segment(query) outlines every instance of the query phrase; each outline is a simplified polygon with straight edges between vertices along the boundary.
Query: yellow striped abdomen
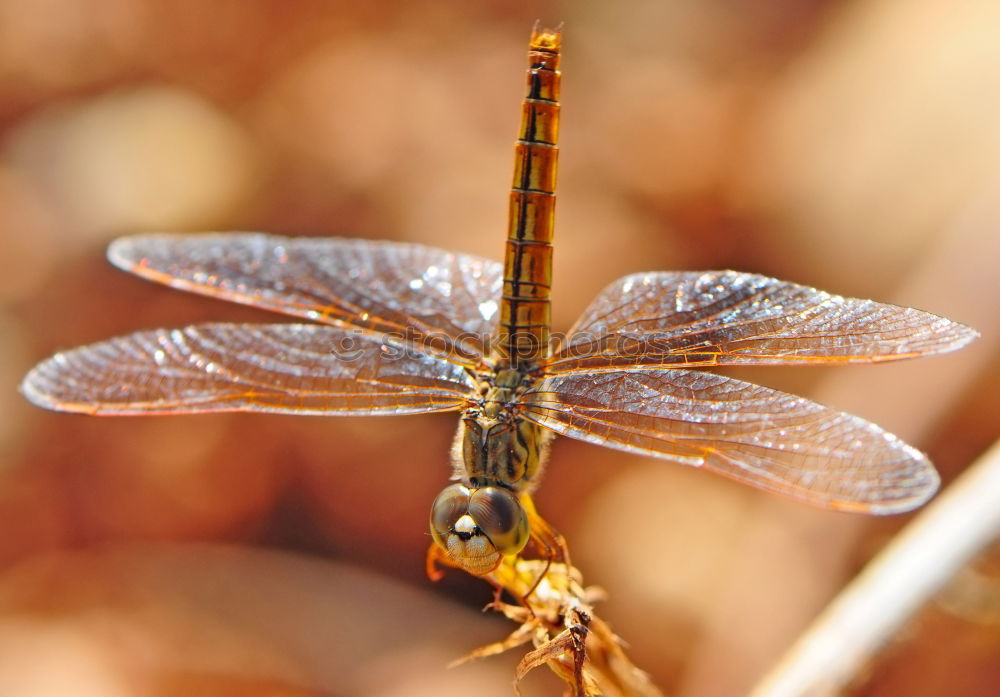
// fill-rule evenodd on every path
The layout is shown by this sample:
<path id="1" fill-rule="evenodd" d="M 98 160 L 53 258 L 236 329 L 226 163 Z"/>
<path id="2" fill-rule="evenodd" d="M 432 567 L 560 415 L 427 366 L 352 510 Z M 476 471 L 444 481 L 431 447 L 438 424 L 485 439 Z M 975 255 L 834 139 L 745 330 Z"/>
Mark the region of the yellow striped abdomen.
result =
<path id="1" fill-rule="evenodd" d="M 530 44 L 527 92 L 523 103 L 520 132 L 515 148 L 515 165 L 510 201 L 508 231 L 504 261 L 504 278 L 498 334 L 495 349 L 500 365 L 527 370 L 548 354 L 551 318 L 550 297 L 552 274 L 552 256 L 559 115 L 559 54 L 561 37 L 558 31 L 535 31 Z"/>

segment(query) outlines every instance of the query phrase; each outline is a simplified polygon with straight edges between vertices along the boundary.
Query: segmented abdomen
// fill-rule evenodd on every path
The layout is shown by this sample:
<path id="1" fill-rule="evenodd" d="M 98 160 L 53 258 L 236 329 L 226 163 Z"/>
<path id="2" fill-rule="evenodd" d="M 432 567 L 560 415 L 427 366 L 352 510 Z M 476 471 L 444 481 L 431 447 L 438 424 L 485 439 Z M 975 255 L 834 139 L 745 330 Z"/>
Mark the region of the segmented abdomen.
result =
<path id="1" fill-rule="evenodd" d="M 535 31 L 530 42 L 526 97 L 523 103 L 520 133 L 515 148 L 515 166 L 510 201 L 508 232 L 505 255 L 503 292 L 496 349 L 501 364 L 524 370 L 548 354 L 549 347 L 551 270 L 557 160 L 557 143 L 559 119 L 559 54 L 561 37 L 558 31 Z"/>

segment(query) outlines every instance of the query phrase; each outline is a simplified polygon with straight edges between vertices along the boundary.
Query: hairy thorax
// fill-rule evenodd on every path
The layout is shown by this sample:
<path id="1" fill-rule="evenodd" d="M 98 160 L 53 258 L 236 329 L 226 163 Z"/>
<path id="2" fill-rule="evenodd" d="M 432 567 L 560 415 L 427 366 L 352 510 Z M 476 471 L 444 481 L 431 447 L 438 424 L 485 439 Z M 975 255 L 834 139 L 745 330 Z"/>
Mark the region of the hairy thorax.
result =
<path id="1" fill-rule="evenodd" d="M 464 411 L 456 436 L 452 454 L 455 478 L 473 487 L 498 485 L 519 493 L 529 493 L 540 475 L 547 453 L 547 446 L 550 436 L 548 431 L 522 417 L 515 408 L 515 396 L 526 387 L 526 379 L 517 370 L 500 368 L 481 384 L 479 400 Z"/>

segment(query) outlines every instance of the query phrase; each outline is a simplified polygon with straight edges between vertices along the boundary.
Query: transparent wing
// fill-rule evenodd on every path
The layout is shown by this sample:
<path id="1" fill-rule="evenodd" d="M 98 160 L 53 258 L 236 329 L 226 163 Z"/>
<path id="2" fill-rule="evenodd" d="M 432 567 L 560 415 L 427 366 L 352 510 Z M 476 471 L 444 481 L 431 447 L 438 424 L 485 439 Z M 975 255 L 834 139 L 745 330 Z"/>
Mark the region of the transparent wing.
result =
<path id="1" fill-rule="evenodd" d="M 419 413 L 460 408 L 473 384 L 462 367 L 441 358 L 400 345 L 392 345 L 358 333 L 330 326 L 297 324 L 206 324 L 177 329 L 160 329 L 143 331 L 59 353 L 37 365 L 25 378 L 20 389 L 37 406 L 58 410 L 94 414 L 176 414 L 227 411 L 253 411 L 305 414 L 358 415 Z"/>
<path id="2" fill-rule="evenodd" d="M 287 238 L 255 233 L 238 234 L 149 235 L 120 238 L 109 246 L 108 257 L 116 266 L 146 278 L 181 289 L 272 310 L 326 324 L 354 327 L 376 333 L 387 333 L 468 361 L 482 356 L 484 344 L 495 328 L 502 283 L 502 267 L 498 262 L 413 244 L 330 238 Z"/>
<path id="3" fill-rule="evenodd" d="M 973 329 L 938 316 L 914 309 L 834 295 L 816 289 L 755 274 L 726 271 L 705 272 L 660 272 L 627 276 L 607 287 L 591 304 L 570 333 L 568 342 L 549 362 L 549 372 L 602 367 L 742 364 L 747 365 L 846 362 L 871 362 L 906 358 L 958 349 L 978 335 Z"/>
<path id="4" fill-rule="evenodd" d="M 704 371 L 676 369 L 638 371 L 601 370 L 544 377 L 520 399 L 525 418 L 567 436 L 631 452 L 663 458 L 711 470 L 757 487 L 785 494 L 826 507 L 879 513 L 902 512 L 923 503 L 937 489 L 938 475 L 924 455 L 872 423 L 792 395 Z"/>

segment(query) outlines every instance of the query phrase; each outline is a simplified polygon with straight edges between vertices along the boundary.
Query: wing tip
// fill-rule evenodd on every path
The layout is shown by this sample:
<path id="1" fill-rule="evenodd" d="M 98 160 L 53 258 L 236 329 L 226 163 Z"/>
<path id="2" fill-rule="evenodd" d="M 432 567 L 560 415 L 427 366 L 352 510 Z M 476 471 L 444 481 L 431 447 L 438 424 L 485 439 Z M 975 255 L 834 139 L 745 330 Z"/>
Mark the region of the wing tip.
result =
<path id="1" fill-rule="evenodd" d="M 106 258 L 113 266 L 126 271 L 132 271 L 138 266 L 142 253 L 137 254 L 136 249 L 139 243 L 153 237 L 159 237 L 158 233 L 149 235 L 137 235 L 123 236 L 116 238 L 109 243 L 106 252 Z"/>
<path id="2" fill-rule="evenodd" d="M 106 254 L 107 260 L 115 266 L 124 270 L 131 270 L 138 265 L 140 260 L 148 251 L 142 246 L 151 242 L 161 242 L 169 239 L 186 237 L 183 233 L 158 232 L 148 232 L 117 237 L 108 244 Z"/>
<path id="3" fill-rule="evenodd" d="M 126 270 L 131 270 L 138 264 L 141 257 L 146 255 L 150 250 L 146 245 L 151 243 L 180 242 L 192 239 L 200 239 L 208 237 L 274 237 L 264 233 L 237 231 L 225 232 L 215 231 L 191 233 L 160 231 L 151 231 L 117 237 L 108 244 L 106 256 L 110 263 L 119 268 Z"/>
<path id="4" fill-rule="evenodd" d="M 37 365 L 29 371 L 18 386 L 18 390 L 27 401 L 36 407 L 52 411 L 71 413 L 94 414 L 98 412 L 92 404 L 84 403 L 64 402 L 57 398 L 52 390 L 46 387 L 54 382 L 50 377 L 46 377 L 46 367 L 53 362 L 57 356 L 53 356 Z"/>
<path id="5" fill-rule="evenodd" d="M 952 321 L 955 337 L 951 343 L 944 351 L 952 351 L 962 348 L 982 336 L 979 331 L 967 325 L 957 322 Z"/>
<path id="6" fill-rule="evenodd" d="M 919 465 L 912 471 L 899 497 L 889 497 L 873 500 L 863 500 L 847 502 L 842 501 L 834 503 L 832 509 L 850 512 L 857 512 L 880 516 L 903 514 L 911 512 L 926 504 L 940 489 L 940 476 L 930 461 L 921 453 L 918 460 L 913 464 Z"/>
<path id="7" fill-rule="evenodd" d="M 40 370 L 44 362 L 34 367 L 27 373 L 18 386 L 18 390 L 23 397 L 33 405 L 41 408 L 52 409 L 54 402 L 47 393 L 37 388 L 36 384 L 40 379 Z"/>
<path id="8" fill-rule="evenodd" d="M 131 265 L 126 250 L 131 244 L 131 237 L 118 237 L 110 242 L 106 251 L 106 259 L 114 266 L 120 269 L 128 269 Z"/>

